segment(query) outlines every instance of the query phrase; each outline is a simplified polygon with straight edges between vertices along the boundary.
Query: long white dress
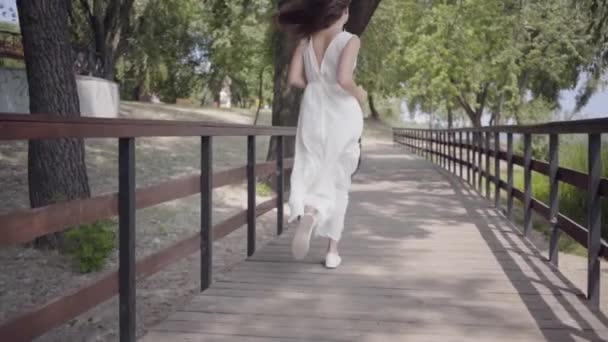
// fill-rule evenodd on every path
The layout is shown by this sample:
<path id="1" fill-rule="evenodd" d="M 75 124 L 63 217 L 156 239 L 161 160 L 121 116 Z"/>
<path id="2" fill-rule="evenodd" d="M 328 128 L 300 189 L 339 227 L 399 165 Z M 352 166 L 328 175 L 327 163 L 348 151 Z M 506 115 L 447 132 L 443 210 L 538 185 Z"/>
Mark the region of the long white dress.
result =
<path id="1" fill-rule="evenodd" d="M 344 218 L 348 202 L 348 193 L 351 186 L 351 176 L 356 170 L 360 153 L 358 141 L 361 136 L 363 128 L 363 114 L 357 99 L 345 91 L 337 82 L 338 66 L 342 51 L 353 35 L 347 32 L 340 32 L 329 44 L 322 60 L 318 62 L 310 38 L 303 52 L 303 60 L 307 84 L 301 104 L 296 139 L 294 168 L 291 177 L 290 222 L 303 215 L 306 207 L 312 207 L 318 211 L 318 218 L 315 230 L 317 236 L 325 237 L 339 241 L 344 227 Z"/>

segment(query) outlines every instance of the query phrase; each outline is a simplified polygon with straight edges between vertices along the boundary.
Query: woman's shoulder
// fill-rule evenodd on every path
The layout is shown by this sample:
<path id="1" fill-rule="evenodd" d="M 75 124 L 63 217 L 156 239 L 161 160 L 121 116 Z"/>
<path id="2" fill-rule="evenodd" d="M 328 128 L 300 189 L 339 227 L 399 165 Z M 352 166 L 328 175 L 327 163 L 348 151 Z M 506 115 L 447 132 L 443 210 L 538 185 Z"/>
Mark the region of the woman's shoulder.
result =
<path id="1" fill-rule="evenodd" d="M 358 35 L 349 32 L 345 30 L 341 33 L 342 35 L 341 42 L 342 40 L 342 46 L 345 47 L 349 44 L 360 44 L 360 39 Z"/>
<path id="2" fill-rule="evenodd" d="M 344 30 L 341 34 L 342 36 L 342 40 L 344 45 L 348 44 L 350 42 L 359 43 L 360 41 L 360 40 L 359 36 L 348 31 Z"/>

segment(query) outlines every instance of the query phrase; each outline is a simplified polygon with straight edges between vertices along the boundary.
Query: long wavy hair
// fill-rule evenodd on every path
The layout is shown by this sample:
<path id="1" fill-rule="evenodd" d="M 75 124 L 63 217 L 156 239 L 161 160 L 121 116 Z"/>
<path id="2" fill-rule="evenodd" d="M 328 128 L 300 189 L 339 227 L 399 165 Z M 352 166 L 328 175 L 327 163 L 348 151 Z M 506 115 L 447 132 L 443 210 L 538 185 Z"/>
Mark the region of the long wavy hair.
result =
<path id="1" fill-rule="evenodd" d="M 279 11 L 275 18 L 279 28 L 298 37 L 307 37 L 318 31 L 328 28 L 343 16 L 345 10 L 349 7 L 351 0 L 283 0 L 279 2 Z"/>

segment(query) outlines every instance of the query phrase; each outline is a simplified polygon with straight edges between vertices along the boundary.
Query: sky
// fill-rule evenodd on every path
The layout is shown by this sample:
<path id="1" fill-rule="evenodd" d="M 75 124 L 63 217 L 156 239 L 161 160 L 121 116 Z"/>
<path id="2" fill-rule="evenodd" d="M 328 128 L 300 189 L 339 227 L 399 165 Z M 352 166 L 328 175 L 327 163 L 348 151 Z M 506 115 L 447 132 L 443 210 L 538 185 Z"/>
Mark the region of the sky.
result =
<path id="1" fill-rule="evenodd" d="M 593 118 L 608 117 L 608 89 L 603 91 L 595 94 L 591 99 L 587 106 L 581 110 L 581 115 L 586 118 Z M 564 111 L 570 111 L 574 108 L 576 100 L 575 101 L 576 91 L 562 91 L 561 106 Z"/>
<path id="2" fill-rule="evenodd" d="M 17 8 L 16 4 L 16 0 L 0 0 L 0 22 L 3 22 L 17 24 L 18 22 Z"/>

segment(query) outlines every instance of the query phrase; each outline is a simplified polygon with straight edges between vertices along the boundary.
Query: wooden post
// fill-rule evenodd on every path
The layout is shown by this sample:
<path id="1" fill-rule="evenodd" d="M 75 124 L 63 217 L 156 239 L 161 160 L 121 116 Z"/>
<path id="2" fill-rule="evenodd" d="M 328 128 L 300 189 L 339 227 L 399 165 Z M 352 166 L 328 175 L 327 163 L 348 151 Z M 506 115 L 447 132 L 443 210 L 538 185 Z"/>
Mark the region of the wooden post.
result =
<path id="1" fill-rule="evenodd" d="M 477 135 L 477 142 L 478 150 L 477 161 L 478 178 L 477 180 L 478 182 L 477 187 L 478 185 L 478 190 L 481 194 L 483 190 L 483 134 L 484 133 L 480 132 Z"/>
<path id="2" fill-rule="evenodd" d="M 121 342 L 135 342 L 136 320 L 136 309 L 135 246 L 135 217 L 136 213 L 135 198 L 135 138 L 119 138 L 119 201 L 118 205 L 119 215 L 119 333 Z"/>
<path id="3" fill-rule="evenodd" d="M 276 151 L 277 183 L 276 187 L 277 189 L 277 234 L 280 235 L 283 233 L 284 227 L 284 136 L 278 136 L 277 139 Z"/>
<path id="4" fill-rule="evenodd" d="M 452 146 L 452 135 L 450 131 L 446 131 L 447 151 L 448 161 L 447 170 L 450 172 L 452 172 L 453 165 Z"/>
<path id="5" fill-rule="evenodd" d="M 255 253 L 256 247 L 256 178 L 255 174 L 256 154 L 256 138 L 253 134 L 247 137 L 247 218 L 247 256 L 250 257 Z"/>
<path id="6" fill-rule="evenodd" d="M 213 241 L 212 218 L 212 177 L 213 173 L 212 160 L 212 138 L 208 136 L 201 137 L 201 179 L 200 183 L 201 193 L 201 203 L 200 252 L 201 264 L 200 262 L 201 291 L 208 289 L 212 282 L 212 257 Z"/>
<path id="7" fill-rule="evenodd" d="M 500 183 L 501 179 L 500 164 L 500 134 L 498 131 L 494 133 L 494 181 L 495 191 L 494 195 L 495 199 L 495 208 L 500 210 L 500 196 L 501 192 Z"/>
<path id="8" fill-rule="evenodd" d="M 550 134 L 549 159 L 549 183 L 550 187 L 549 208 L 550 208 L 549 221 L 551 225 L 551 234 L 549 252 L 549 259 L 552 264 L 557 267 L 559 263 L 558 261 L 559 253 L 559 241 L 561 232 L 558 226 L 559 204 L 559 182 L 558 178 L 559 160 L 559 136 L 556 134 Z"/>
<path id="9" fill-rule="evenodd" d="M 471 164 L 471 134 L 468 130 L 466 133 L 466 158 L 467 166 L 466 164 L 467 171 L 467 175 L 466 179 L 469 184 L 471 184 L 471 171 L 472 173 Z"/>
<path id="10" fill-rule="evenodd" d="M 531 134 L 525 134 L 524 137 L 524 205 L 524 235 L 527 237 L 532 227 L 532 210 L 531 206 L 532 200 L 532 172 L 531 168 L 532 152 L 532 139 Z"/>
<path id="11" fill-rule="evenodd" d="M 491 198 L 491 175 L 490 169 L 491 171 L 490 162 L 490 147 L 491 133 L 486 131 L 485 136 L 485 171 L 486 177 L 485 181 L 486 185 L 485 194 L 487 199 L 490 200 Z"/>
<path id="12" fill-rule="evenodd" d="M 514 165 L 513 162 L 513 134 L 508 132 L 507 137 L 507 217 L 512 221 L 513 207 L 513 199 L 514 201 L 513 194 L 514 179 L 513 170 Z"/>
<path id="13" fill-rule="evenodd" d="M 588 144 L 588 172 L 589 176 L 588 191 L 589 197 L 588 220 L 588 239 L 587 243 L 588 255 L 588 283 L 587 298 L 589 299 L 591 307 L 595 309 L 599 309 L 600 301 L 600 262 L 601 234 L 601 214 L 601 200 L 600 190 L 602 166 L 601 157 L 601 134 L 590 134 Z"/>
<path id="14" fill-rule="evenodd" d="M 464 179 L 464 177 L 463 170 L 464 172 L 463 165 L 463 133 L 461 130 L 459 133 L 459 174 L 461 179 Z"/>

